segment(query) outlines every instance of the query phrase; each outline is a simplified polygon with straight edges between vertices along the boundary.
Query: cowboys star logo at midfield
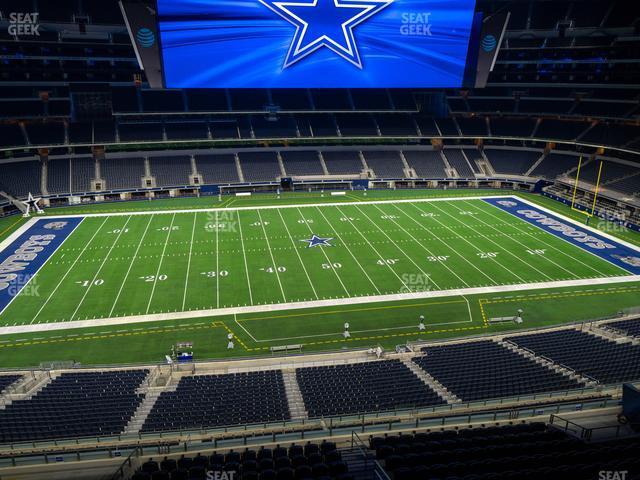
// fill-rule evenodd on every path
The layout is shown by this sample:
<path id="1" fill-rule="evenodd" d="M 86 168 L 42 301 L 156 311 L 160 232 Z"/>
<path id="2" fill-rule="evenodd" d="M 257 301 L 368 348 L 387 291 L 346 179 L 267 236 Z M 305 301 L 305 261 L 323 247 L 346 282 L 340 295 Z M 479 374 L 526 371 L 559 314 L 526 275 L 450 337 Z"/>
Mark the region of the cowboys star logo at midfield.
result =
<path id="1" fill-rule="evenodd" d="M 323 238 L 316 236 L 318 235 L 313 234 L 312 237 L 313 238 L 300 240 L 300 241 L 304 242 L 308 242 L 308 244 L 307 248 L 319 246 L 332 246 L 329 242 L 334 239 L 332 238 Z"/>
<path id="2" fill-rule="evenodd" d="M 287 68 L 324 46 L 359 68 L 363 67 L 359 52 L 355 41 L 353 29 L 394 2 L 394 0 L 325 0 L 289 1 L 258 0 L 265 6 L 296 27 L 295 33 L 289 48 L 284 64 L 283 69 Z"/>

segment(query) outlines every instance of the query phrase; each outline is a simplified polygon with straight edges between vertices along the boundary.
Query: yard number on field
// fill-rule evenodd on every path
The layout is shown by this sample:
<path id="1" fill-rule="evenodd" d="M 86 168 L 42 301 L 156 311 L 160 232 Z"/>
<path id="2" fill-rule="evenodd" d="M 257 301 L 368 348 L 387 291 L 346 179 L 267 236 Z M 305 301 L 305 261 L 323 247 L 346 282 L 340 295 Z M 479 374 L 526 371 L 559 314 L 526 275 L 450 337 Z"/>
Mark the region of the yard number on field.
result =
<path id="1" fill-rule="evenodd" d="M 323 263 L 322 265 L 322 269 L 326 269 L 324 270 L 335 268 L 333 269 L 337 269 L 342 268 L 342 264 L 338 262 L 333 262 L 335 263 Z"/>
<path id="2" fill-rule="evenodd" d="M 164 281 L 168 279 L 168 276 L 165 274 L 161 274 L 157 276 L 155 275 L 150 275 L 139 277 L 139 279 L 141 279 L 147 282 Z"/>
<path id="3" fill-rule="evenodd" d="M 275 270 L 273 267 L 261 268 L 260 269 L 261 271 L 265 271 L 267 273 L 275 273 L 276 271 L 280 273 L 286 272 L 286 267 L 282 266 L 278 266 Z"/>
<path id="4" fill-rule="evenodd" d="M 227 277 L 229 274 L 229 272 L 225 270 L 221 270 L 220 272 L 212 271 L 204 272 L 200 273 L 208 278 L 223 277 Z"/>
<path id="5" fill-rule="evenodd" d="M 400 259 L 379 259 L 376 263 L 383 266 L 386 265 L 392 265 L 396 264 L 399 260 Z"/>
<path id="6" fill-rule="evenodd" d="M 92 285 L 97 286 L 103 285 L 105 280 L 101 279 L 97 279 L 93 281 L 86 280 L 82 281 L 75 282 L 78 284 L 82 286 L 83 287 L 88 287 Z"/>

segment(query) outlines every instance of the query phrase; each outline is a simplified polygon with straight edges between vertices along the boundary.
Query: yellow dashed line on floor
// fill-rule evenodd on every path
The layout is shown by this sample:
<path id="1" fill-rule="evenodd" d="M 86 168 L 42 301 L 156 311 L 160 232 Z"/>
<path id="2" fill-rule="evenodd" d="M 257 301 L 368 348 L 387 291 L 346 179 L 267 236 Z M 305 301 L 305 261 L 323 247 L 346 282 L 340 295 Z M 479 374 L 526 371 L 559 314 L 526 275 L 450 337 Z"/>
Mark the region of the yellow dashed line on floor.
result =
<path id="1" fill-rule="evenodd" d="M 164 327 L 163 329 L 153 328 L 133 332 L 113 333 L 107 333 L 99 335 L 88 334 L 82 337 L 78 336 L 64 338 L 36 341 L 21 341 L 12 343 L 0 344 L 0 348 L 6 348 L 47 344 L 51 344 L 68 342 L 92 340 L 98 340 L 137 335 L 143 335 L 163 333 L 172 333 L 187 330 L 200 330 L 212 328 L 227 328 L 220 322 L 215 322 L 210 325 L 195 326 L 183 328 L 175 327 Z"/>
<path id="2" fill-rule="evenodd" d="M 606 295 L 620 293 L 630 293 L 640 291 L 640 287 L 616 287 L 604 289 L 587 291 L 555 292 L 550 292 L 541 294 L 529 295 L 517 295 L 510 298 L 484 299 L 479 299 L 479 304 L 483 320 L 485 326 L 488 326 L 488 320 L 484 306 L 492 304 L 510 303 L 537 300 L 548 300 L 564 298 L 586 297 L 591 296 Z"/>

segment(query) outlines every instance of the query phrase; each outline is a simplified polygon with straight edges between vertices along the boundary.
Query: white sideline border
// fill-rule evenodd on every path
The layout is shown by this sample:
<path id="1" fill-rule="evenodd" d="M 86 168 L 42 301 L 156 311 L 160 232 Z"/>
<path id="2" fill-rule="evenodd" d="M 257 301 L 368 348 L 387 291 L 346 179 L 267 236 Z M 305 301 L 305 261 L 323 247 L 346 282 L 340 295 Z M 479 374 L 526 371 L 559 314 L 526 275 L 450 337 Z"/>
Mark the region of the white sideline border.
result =
<path id="1" fill-rule="evenodd" d="M 28 220 L 11 234 L 4 240 L 0 244 L 0 252 L 4 251 L 7 248 L 18 238 L 27 231 L 41 218 L 47 218 L 45 217 L 40 217 L 36 218 L 31 218 Z"/>
<path id="2" fill-rule="evenodd" d="M 30 284 L 37 275 L 47 264 L 63 246 L 64 244 L 73 234 L 84 221 L 83 217 L 69 233 L 38 269 L 30 276 L 28 280 L 20 289 L 17 295 L 14 295 L 7 304 L 0 311 L 0 316 L 4 313 L 25 288 Z M 0 244 L 0 253 L 1 253 L 40 220 L 46 219 L 46 217 L 42 217 L 38 218 L 32 218 L 14 232 L 1 243 Z"/>
<path id="3" fill-rule="evenodd" d="M 624 240 L 592 227 L 588 225 L 583 224 L 578 221 L 565 216 L 552 210 L 520 197 L 516 195 L 512 195 L 510 196 L 532 207 L 559 218 L 565 221 L 615 242 L 625 246 L 637 252 L 640 252 L 640 247 Z M 485 198 L 495 198 L 490 196 Z"/>
<path id="4" fill-rule="evenodd" d="M 540 282 L 521 284 L 419 292 L 334 299 L 261 305 L 167 313 L 86 320 L 79 321 L 35 324 L 4 327 L 0 327 L 0 335 L 27 333 L 120 325 L 175 320 L 195 319 L 206 317 L 215 317 L 231 315 L 317 308 L 322 307 L 375 303 L 416 299 L 437 298 L 483 294 L 511 292 L 557 288 L 589 286 L 636 282 L 640 281 L 640 275 L 581 279 L 550 282 Z"/>
<path id="5" fill-rule="evenodd" d="M 321 307 L 408 300 L 522 291 L 635 282 L 640 281 L 640 274 L 623 276 L 518 284 L 510 284 L 493 286 L 369 296 L 248 306 L 217 309 L 196 310 L 145 315 L 137 315 L 65 322 L 46 323 L 0 327 L 0 335 L 28 333 L 154 322 L 172 320 L 180 320 L 243 314 L 318 308 Z M 28 221 L 0 244 L 0 253 L 41 218 L 53 219 L 165 214 L 259 210 L 332 206 L 443 202 L 494 199 L 517 199 L 523 203 L 584 229 L 625 246 L 640 253 L 640 247 L 572 219 L 513 194 L 509 195 L 471 196 L 343 202 L 236 207 L 203 209 L 189 209 L 129 212 L 64 215 L 56 215 L 33 218 Z"/>
<path id="6" fill-rule="evenodd" d="M 83 214 L 55 215 L 47 216 L 45 218 L 52 219 L 67 218 L 90 217 L 119 216 L 140 215 L 163 214 L 204 212 L 213 212 L 259 210 L 269 210 L 276 209 L 328 207 L 335 206 L 368 205 L 373 204 L 442 202 L 468 200 L 482 200 L 488 198 L 514 198 L 514 195 L 504 195 L 445 197 L 406 199 L 384 200 L 370 200 L 347 202 L 332 202 L 305 204 L 261 205 L 263 206 L 227 207 L 197 209 L 186 209 L 147 211 L 123 212 Z"/>

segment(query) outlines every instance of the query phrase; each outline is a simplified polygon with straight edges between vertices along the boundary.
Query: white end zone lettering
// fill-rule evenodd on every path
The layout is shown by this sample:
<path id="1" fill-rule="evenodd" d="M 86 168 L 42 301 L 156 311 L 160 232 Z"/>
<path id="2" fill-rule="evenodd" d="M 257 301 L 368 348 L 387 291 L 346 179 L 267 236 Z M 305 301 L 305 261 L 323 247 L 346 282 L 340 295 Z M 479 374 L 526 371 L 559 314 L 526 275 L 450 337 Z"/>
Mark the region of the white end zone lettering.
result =
<path id="1" fill-rule="evenodd" d="M 613 264 L 631 274 L 640 275 L 640 248 L 636 246 L 595 229 L 540 206 L 534 204 L 524 199 L 515 196 L 506 198 L 487 197 L 483 198 L 485 202 L 549 233 L 577 247 Z"/>
<path id="2" fill-rule="evenodd" d="M 517 213 L 527 218 L 534 220 L 539 224 L 547 226 L 551 229 L 584 244 L 589 247 L 595 249 L 615 249 L 616 246 L 598 239 L 570 225 L 565 224 L 555 219 L 549 217 L 540 212 L 533 210 L 518 210 Z M 508 202 L 503 202 L 499 205 L 508 206 L 513 206 L 511 205 L 504 205 Z"/>
<path id="3" fill-rule="evenodd" d="M 35 222 L 9 243 L 0 251 L 0 314 L 12 300 L 31 280 L 37 272 L 84 219 L 80 217 L 53 221 L 41 219 Z"/>

